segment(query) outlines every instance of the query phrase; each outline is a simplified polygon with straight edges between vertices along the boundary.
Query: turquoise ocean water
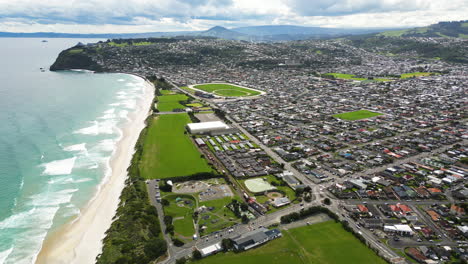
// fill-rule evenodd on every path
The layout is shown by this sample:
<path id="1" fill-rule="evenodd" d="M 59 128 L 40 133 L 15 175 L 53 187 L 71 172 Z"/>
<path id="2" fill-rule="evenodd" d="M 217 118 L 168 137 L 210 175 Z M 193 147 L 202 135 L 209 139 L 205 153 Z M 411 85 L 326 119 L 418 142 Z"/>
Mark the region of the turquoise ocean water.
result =
<path id="1" fill-rule="evenodd" d="M 0 211 L 0 263 L 11 264 L 33 263 L 47 233 L 79 215 L 80 211 L 93 196 L 110 171 L 108 163 L 116 143 L 121 136 L 121 128 L 126 122 L 128 114 L 134 110 L 143 93 L 144 81 L 134 76 L 122 74 L 95 74 L 87 72 L 41 72 L 40 67 L 48 69 L 60 51 L 81 41 L 87 43 L 95 40 L 61 39 L 48 39 L 47 43 L 38 39 L 16 39 L 0 38 Z"/>

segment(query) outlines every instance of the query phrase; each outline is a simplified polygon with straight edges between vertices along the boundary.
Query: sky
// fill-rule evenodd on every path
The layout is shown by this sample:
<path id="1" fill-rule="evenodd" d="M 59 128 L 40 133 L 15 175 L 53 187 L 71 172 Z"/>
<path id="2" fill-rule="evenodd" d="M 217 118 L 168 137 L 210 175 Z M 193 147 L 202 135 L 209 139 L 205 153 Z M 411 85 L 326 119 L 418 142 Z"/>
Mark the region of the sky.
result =
<path id="1" fill-rule="evenodd" d="M 442 21 L 468 20 L 468 0 L 302 0 L 112 0 L 0 0 L 0 31 L 13 32 L 57 32 L 80 33 L 128 33 L 206 30 L 214 26 L 223 26 L 228 28 L 259 25 L 292 25 L 343 28 L 392 28 L 425 26 Z"/>

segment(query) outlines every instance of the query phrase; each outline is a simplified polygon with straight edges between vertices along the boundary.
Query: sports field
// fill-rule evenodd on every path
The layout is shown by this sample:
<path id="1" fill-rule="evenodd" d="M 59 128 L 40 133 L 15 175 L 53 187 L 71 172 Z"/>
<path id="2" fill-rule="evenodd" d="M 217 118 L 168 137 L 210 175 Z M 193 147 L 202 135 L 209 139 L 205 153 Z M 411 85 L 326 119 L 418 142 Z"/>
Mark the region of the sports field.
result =
<path id="1" fill-rule="evenodd" d="M 257 91 L 229 84 L 201 84 L 203 85 L 197 85 L 193 87 L 219 96 L 237 97 L 241 97 L 250 96 L 260 95 L 261 93 Z"/>
<path id="2" fill-rule="evenodd" d="M 169 112 L 173 110 L 173 109 L 180 108 L 184 109 L 186 108 L 184 105 L 180 104 L 180 101 L 184 101 L 188 99 L 187 95 L 181 94 L 175 94 L 171 95 L 168 95 L 158 96 L 158 100 L 157 105 L 158 110 L 162 112 Z"/>
<path id="3" fill-rule="evenodd" d="M 140 169 L 142 176 L 147 179 L 160 179 L 179 176 L 185 176 L 200 172 L 211 172 L 212 168 L 207 163 L 205 159 L 201 158 L 201 154 L 186 134 L 184 134 L 186 124 L 191 122 L 189 116 L 185 113 L 179 114 L 161 115 L 152 120 L 147 132 L 148 134 L 145 140 Z"/>
<path id="4" fill-rule="evenodd" d="M 201 260 L 197 263 L 204 264 L 215 264 L 219 263 L 228 264 L 257 264 L 261 263 L 276 264 L 307 264 L 311 263 L 322 264 L 338 264 L 361 263 L 384 264 L 386 262 L 369 249 L 351 234 L 343 229 L 340 224 L 333 221 L 329 221 L 308 226 L 287 230 L 282 230 L 283 237 L 273 240 L 262 246 L 240 253 L 219 253 Z"/>
<path id="5" fill-rule="evenodd" d="M 275 187 L 271 185 L 268 181 L 266 181 L 262 178 L 255 178 L 253 179 L 244 180 L 246 181 L 244 183 L 248 190 L 253 193 L 258 193 L 276 189 Z"/>
<path id="6" fill-rule="evenodd" d="M 366 110 L 360 110 L 356 111 L 338 114 L 333 115 L 333 117 L 338 118 L 345 120 L 349 120 L 351 121 L 369 118 L 376 116 L 378 116 L 383 115 L 383 114 Z"/>

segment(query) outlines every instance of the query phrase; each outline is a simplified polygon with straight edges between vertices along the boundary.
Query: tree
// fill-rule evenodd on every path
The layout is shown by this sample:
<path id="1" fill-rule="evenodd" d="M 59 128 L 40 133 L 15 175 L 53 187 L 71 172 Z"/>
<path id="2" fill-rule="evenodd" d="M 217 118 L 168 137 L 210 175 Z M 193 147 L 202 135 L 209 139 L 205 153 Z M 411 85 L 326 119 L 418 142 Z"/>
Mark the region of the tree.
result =
<path id="1" fill-rule="evenodd" d="M 166 199 L 162 199 L 161 202 L 163 206 L 169 206 L 170 204 L 170 202 Z"/>
<path id="2" fill-rule="evenodd" d="M 187 261 L 185 257 L 183 257 L 181 258 L 176 260 L 176 264 L 185 264 Z"/>
<path id="3" fill-rule="evenodd" d="M 164 220 L 162 221 L 166 224 L 164 225 L 171 225 L 173 220 L 173 217 L 171 216 L 166 215 L 165 217 L 164 215 Z"/>
<path id="4" fill-rule="evenodd" d="M 242 222 L 243 224 L 247 224 L 249 221 L 248 217 L 245 215 L 243 215 L 242 218 Z"/>
<path id="5" fill-rule="evenodd" d="M 221 243 L 223 248 L 223 251 L 226 252 L 232 249 L 233 247 L 233 243 L 231 239 L 223 239 Z"/>
<path id="6" fill-rule="evenodd" d="M 176 247 L 180 247 L 184 245 L 185 243 L 179 239 L 177 238 L 173 238 L 172 240 L 174 244 Z"/>
<path id="7" fill-rule="evenodd" d="M 192 255 L 193 259 L 198 260 L 202 258 L 202 255 L 200 251 L 198 250 L 194 250 L 192 253 Z"/>
<path id="8" fill-rule="evenodd" d="M 248 205 L 246 203 L 242 203 L 240 206 L 241 210 L 243 211 L 247 211 L 248 209 Z"/>
<path id="9" fill-rule="evenodd" d="M 324 204 L 329 205 L 331 204 L 331 200 L 329 198 L 325 198 L 323 201 Z"/>
<path id="10" fill-rule="evenodd" d="M 149 259 L 154 259 L 162 255 L 166 252 L 167 248 L 167 244 L 166 243 L 163 239 L 159 238 L 153 238 L 148 241 L 144 248 L 144 252 Z"/>

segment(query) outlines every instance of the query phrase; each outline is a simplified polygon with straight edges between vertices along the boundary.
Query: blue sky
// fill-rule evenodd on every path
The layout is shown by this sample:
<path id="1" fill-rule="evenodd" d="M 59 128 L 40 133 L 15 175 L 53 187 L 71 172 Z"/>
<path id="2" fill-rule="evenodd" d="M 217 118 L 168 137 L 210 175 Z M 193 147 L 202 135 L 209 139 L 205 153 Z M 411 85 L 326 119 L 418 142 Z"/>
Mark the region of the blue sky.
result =
<path id="1" fill-rule="evenodd" d="M 274 24 L 331 27 L 406 27 L 423 26 L 438 22 L 468 19 L 468 0 L 308 0 L 142 0 L 0 0 L 0 31 L 21 32 L 38 32 L 109 33 L 197 30 L 204 30 L 216 25 L 231 27 L 254 25 L 269 25 Z"/>

